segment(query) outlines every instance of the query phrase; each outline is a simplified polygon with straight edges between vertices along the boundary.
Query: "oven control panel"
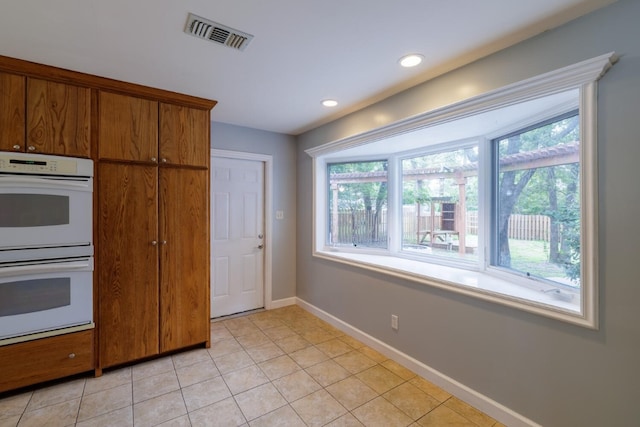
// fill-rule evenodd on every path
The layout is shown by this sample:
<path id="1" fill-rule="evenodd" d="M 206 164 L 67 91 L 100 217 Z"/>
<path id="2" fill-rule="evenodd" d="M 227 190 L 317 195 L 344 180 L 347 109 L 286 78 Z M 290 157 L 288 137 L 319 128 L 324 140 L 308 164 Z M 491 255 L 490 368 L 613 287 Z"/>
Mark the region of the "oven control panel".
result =
<path id="1" fill-rule="evenodd" d="M 83 159 L 60 156 L 29 154 L 19 154 L 7 152 L 0 152 L 0 173 L 25 174 L 59 175 L 80 176 L 93 176 L 93 162 L 88 159 Z"/>

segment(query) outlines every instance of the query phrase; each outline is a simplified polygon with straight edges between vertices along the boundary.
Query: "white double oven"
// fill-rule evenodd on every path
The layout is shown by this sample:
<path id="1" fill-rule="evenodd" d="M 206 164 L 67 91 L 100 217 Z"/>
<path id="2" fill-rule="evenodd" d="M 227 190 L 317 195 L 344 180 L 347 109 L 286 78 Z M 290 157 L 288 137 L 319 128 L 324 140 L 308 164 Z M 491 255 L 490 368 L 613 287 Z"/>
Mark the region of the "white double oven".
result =
<path id="1" fill-rule="evenodd" d="M 0 152 L 0 345 L 29 340 L 93 327 L 93 193 L 93 162 L 88 159 L 43 155 Z"/>

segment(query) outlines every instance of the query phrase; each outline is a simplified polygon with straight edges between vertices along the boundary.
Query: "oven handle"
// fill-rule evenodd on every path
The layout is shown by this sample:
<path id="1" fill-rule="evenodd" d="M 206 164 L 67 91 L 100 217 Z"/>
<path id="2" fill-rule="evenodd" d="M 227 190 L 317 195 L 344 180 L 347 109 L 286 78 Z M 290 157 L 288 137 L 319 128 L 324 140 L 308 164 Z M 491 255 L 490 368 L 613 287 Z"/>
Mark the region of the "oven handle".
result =
<path id="1" fill-rule="evenodd" d="M 90 184 L 90 178 L 83 180 L 68 180 L 27 177 L 5 176 L 0 176 L 0 187 L 17 186 L 27 186 L 41 188 L 60 188 L 83 189 L 91 189 Z"/>
<path id="2" fill-rule="evenodd" d="M 39 274 L 44 273 L 64 271 L 85 270 L 91 267 L 91 262 L 68 262 L 66 263 L 53 263 L 41 264 L 25 265 L 5 267 L 0 267 L 0 278 L 24 275 Z"/>

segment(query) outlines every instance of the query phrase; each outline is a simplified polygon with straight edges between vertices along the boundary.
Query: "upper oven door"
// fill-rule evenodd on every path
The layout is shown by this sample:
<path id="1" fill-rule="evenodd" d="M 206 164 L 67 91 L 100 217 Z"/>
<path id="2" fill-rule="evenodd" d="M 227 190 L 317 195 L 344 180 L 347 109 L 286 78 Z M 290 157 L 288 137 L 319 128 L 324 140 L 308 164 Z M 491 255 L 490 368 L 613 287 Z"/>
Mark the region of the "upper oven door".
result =
<path id="1" fill-rule="evenodd" d="M 92 202 L 93 178 L 79 178 L 49 177 L 29 175 L 13 175 L 1 174 L 0 180 L 0 250 L 39 248 L 67 246 L 92 245 Z M 0 262 L 3 255 L 0 251 Z"/>

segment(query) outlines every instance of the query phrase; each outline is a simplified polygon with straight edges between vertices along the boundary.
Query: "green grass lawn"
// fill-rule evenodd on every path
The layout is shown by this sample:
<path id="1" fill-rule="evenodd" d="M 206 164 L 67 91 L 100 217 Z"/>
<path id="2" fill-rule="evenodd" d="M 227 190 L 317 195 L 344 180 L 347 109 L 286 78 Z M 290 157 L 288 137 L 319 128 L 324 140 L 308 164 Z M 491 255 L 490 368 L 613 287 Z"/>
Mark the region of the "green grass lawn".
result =
<path id="1" fill-rule="evenodd" d="M 510 239 L 509 243 L 511 254 L 512 268 L 516 270 L 529 273 L 538 276 L 547 278 L 556 277 L 567 277 L 566 273 L 560 265 L 549 262 L 549 250 L 547 242 L 541 241 L 531 241 Z"/>
<path id="2" fill-rule="evenodd" d="M 516 270 L 536 276 L 547 278 L 567 278 L 566 272 L 560 265 L 549 262 L 549 250 L 548 243 L 543 241 L 534 241 L 510 239 L 509 242 L 511 254 L 512 265 L 512 269 Z M 432 253 L 444 256 L 449 256 L 457 259 L 460 255 L 456 252 L 434 248 Z M 477 235 L 466 235 L 466 245 L 469 247 L 477 247 Z M 477 255 L 466 254 L 464 258 L 473 259 L 477 259 Z"/>

